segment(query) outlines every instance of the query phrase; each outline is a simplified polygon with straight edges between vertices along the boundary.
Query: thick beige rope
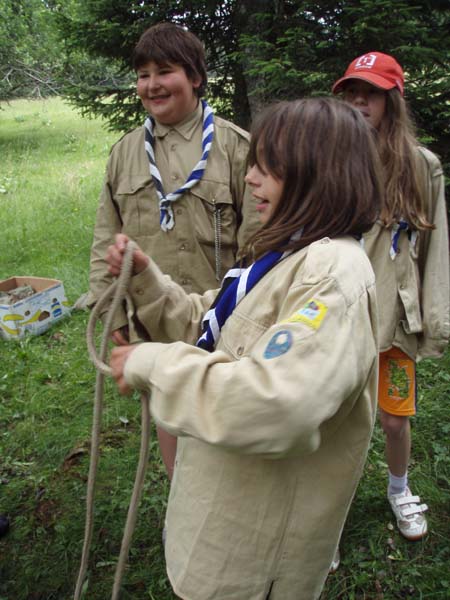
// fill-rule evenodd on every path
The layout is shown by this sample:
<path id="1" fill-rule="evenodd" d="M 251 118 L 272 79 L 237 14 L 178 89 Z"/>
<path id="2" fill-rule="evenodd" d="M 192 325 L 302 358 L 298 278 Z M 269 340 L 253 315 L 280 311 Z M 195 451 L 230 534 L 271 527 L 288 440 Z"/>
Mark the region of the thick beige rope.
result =
<path id="1" fill-rule="evenodd" d="M 74 600 L 80 600 L 86 575 L 93 528 L 95 483 L 99 456 L 100 433 L 104 391 L 104 377 L 111 374 L 111 368 L 105 363 L 109 339 L 111 334 L 112 322 L 117 309 L 126 297 L 127 290 L 132 273 L 132 256 L 136 245 L 130 241 L 127 245 L 122 269 L 119 277 L 104 293 L 96 304 L 90 316 L 87 329 L 87 343 L 89 354 L 97 369 L 95 398 L 91 439 L 91 457 L 87 488 L 85 534 L 81 562 L 74 595 Z M 148 459 L 150 435 L 150 420 L 149 397 L 143 393 L 141 397 L 141 406 L 142 412 L 141 423 L 142 427 L 140 453 L 133 491 L 131 498 L 113 585 L 112 600 L 117 600 L 119 596 L 122 577 L 126 566 L 130 544 L 136 521 L 138 507 L 143 486 Z M 100 351 L 98 357 L 94 342 L 95 325 L 104 306 L 109 303 L 112 296 L 112 300 L 107 315 L 102 336 Z"/>

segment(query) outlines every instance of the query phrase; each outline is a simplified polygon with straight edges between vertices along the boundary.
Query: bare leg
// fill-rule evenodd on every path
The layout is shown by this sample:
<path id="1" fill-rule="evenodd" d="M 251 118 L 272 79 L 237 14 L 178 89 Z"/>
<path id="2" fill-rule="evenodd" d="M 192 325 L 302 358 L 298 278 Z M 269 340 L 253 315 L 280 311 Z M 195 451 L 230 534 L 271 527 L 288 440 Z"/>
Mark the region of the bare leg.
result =
<path id="1" fill-rule="evenodd" d="M 165 466 L 169 480 L 172 481 L 173 473 L 174 469 L 177 446 L 177 438 L 168 433 L 163 429 L 157 426 L 157 432 L 160 450 L 163 462 Z"/>
<path id="2" fill-rule="evenodd" d="M 411 438 L 409 416 L 399 416 L 388 414 L 380 408 L 380 421 L 386 436 L 386 445 L 385 449 L 387 462 L 389 470 L 395 476 L 400 477 L 406 474 L 409 464 L 411 448 Z"/>
<path id="3" fill-rule="evenodd" d="M 390 415 L 380 409 L 380 420 L 386 435 L 386 457 L 390 473 L 389 477 L 388 498 L 397 521 L 397 525 L 404 538 L 411 540 L 423 539 L 428 530 L 427 521 L 423 513 L 428 509 L 426 504 L 421 503 L 418 496 L 416 500 L 407 483 L 407 474 L 411 448 L 411 437 L 409 417 L 402 417 Z M 414 501 L 408 503 L 408 499 Z M 402 492 L 403 485 L 406 486 Z"/>

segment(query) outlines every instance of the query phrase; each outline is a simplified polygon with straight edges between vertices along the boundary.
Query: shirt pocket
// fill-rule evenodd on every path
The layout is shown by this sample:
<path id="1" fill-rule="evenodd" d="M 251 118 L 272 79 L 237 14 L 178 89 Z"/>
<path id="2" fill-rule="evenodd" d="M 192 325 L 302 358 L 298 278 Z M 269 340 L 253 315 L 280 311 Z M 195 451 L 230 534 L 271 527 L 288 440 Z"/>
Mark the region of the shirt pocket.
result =
<path id="1" fill-rule="evenodd" d="M 218 242 L 220 246 L 232 247 L 236 245 L 236 231 L 238 226 L 238 222 L 229 185 L 227 183 L 216 181 L 203 179 L 189 191 L 194 199 L 195 220 L 194 218 L 196 237 L 200 244 L 215 246 Z"/>
<path id="2" fill-rule="evenodd" d="M 400 262 L 401 254 L 394 260 L 399 260 L 397 275 L 398 283 L 398 293 L 404 308 L 406 319 L 403 323 L 404 330 L 408 334 L 415 334 L 423 332 L 423 326 L 421 310 L 421 283 L 416 249 L 418 240 L 405 240 L 404 245 L 408 242 L 408 247 L 401 248 L 405 255 L 403 259 L 405 262 L 404 267 Z"/>
<path id="3" fill-rule="evenodd" d="M 236 309 L 229 318 L 222 329 L 218 349 L 223 349 L 234 358 L 238 360 L 245 356 L 248 356 L 255 345 L 273 323 L 262 321 L 251 320 L 247 315 L 239 313 Z"/>
<path id="4" fill-rule="evenodd" d="M 117 186 L 114 199 L 118 206 L 122 223 L 122 231 L 132 237 L 153 234 L 157 232 L 160 228 L 159 202 L 153 182 L 149 173 L 144 175 L 131 175 L 127 177 L 122 177 Z"/>

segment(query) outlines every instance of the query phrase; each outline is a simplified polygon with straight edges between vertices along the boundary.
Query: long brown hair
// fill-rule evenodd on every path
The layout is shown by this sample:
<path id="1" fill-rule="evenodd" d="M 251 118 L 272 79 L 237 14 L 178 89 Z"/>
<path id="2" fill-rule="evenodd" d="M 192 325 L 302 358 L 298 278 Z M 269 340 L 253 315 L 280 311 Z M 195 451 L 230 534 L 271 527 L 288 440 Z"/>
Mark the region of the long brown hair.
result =
<path id="1" fill-rule="evenodd" d="M 434 229 L 434 225 L 429 222 L 426 215 L 426 192 L 422 187 L 424 183 L 419 181 L 417 174 L 417 161 L 419 157 L 417 150 L 418 145 L 412 120 L 409 114 L 406 102 L 398 90 L 394 88 L 386 92 L 386 104 L 385 113 L 377 134 L 377 141 L 382 164 L 384 170 L 385 194 L 381 212 L 381 220 L 387 226 L 402 219 L 407 221 L 412 228 L 420 230 Z"/>
<path id="2" fill-rule="evenodd" d="M 207 83 L 207 75 L 204 48 L 199 38 L 181 26 L 171 22 L 164 22 L 155 25 L 144 31 L 134 49 L 133 56 L 133 68 L 137 70 L 146 65 L 149 61 L 153 61 L 159 65 L 163 65 L 169 63 L 179 65 L 183 68 L 188 78 L 193 81 L 199 78 L 201 82 L 200 86 L 194 90 L 198 97 L 203 97 Z"/>
<path id="3" fill-rule="evenodd" d="M 267 223 L 254 235 L 248 244 L 256 257 L 269 250 L 300 249 L 321 238 L 351 235 L 358 237 L 371 228 L 379 213 L 382 190 L 379 159 L 370 129 L 359 112 L 343 102 L 332 98 L 313 98 L 287 102 L 280 102 L 266 109 L 253 125 L 248 164 L 257 166 L 284 182 L 280 201 Z M 302 229 L 301 239 L 290 240 L 291 236 Z"/>

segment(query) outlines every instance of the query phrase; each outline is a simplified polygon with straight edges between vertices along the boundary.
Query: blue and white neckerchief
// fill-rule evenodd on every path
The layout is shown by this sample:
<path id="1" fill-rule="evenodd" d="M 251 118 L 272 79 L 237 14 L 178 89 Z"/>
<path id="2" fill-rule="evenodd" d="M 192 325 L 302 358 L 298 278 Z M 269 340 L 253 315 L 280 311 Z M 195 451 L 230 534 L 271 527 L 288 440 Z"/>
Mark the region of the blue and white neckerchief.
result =
<path id="1" fill-rule="evenodd" d="M 184 184 L 176 191 L 165 194 L 162 183 L 162 179 L 155 160 L 154 147 L 154 138 L 153 134 L 154 122 L 153 118 L 149 116 L 146 120 L 144 125 L 145 129 L 145 148 L 150 164 L 150 171 L 157 193 L 159 199 L 160 215 L 160 225 L 162 230 L 166 232 L 174 227 L 174 216 L 171 204 L 179 198 L 183 193 L 197 184 L 203 176 L 214 133 L 214 122 L 213 111 L 206 101 L 202 100 L 203 114 L 202 149 L 202 155 L 200 160 L 195 166 Z"/>
<path id="2" fill-rule="evenodd" d="M 412 249 L 414 249 L 417 237 L 417 231 L 411 229 L 406 221 L 400 220 L 399 222 L 392 225 L 391 234 L 391 244 L 389 252 L 391 260 L 394 260 L 399 252 L 398 246 L 400 237 L 401 231 L 405 231 L 408 235 L 410 245 Z"/>
<path id="3" fill-rule="evenodd" d="M 205 315 L 202 321 L 202 329 L 203 333 L 196 343 L 197 346 L 211 352 L 215 349 L 218 340 L 223 326 L 228 318 L 232 313 L 239 302 L 243 299 L 265 274 L 279 262 L 292 253 L 292 251 L 283 252 L 271 251 L 264 255 L 247 268 L 239 268 L 238 263 L 227 272 L 223 280 L 221 289 L 218 294 L 211 307 Z"/>

